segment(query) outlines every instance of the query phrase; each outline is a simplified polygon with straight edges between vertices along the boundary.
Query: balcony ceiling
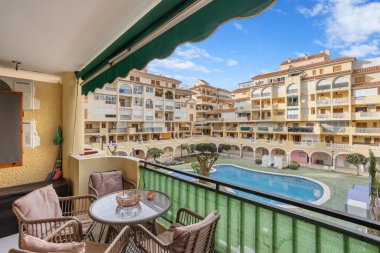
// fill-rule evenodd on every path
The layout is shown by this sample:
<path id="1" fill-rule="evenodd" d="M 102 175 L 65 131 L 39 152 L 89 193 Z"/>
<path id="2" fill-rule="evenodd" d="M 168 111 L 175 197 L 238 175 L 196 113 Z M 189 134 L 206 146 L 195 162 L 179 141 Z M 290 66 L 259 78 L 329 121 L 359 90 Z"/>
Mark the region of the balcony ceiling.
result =
<path id="1" fill-rule="evenodd" d="M 16 60 L 21 62 L 21 69 L 53 74 L 59 74 L 66 71 L 76 71 L 89 62 L 157 4 L 158 0 L 73 0 L 55 1 L 47 0 L 0 0 L 0 32 L 1 36 L 0 45 L 0 66 L 12 67 L 11 61 Z"/>

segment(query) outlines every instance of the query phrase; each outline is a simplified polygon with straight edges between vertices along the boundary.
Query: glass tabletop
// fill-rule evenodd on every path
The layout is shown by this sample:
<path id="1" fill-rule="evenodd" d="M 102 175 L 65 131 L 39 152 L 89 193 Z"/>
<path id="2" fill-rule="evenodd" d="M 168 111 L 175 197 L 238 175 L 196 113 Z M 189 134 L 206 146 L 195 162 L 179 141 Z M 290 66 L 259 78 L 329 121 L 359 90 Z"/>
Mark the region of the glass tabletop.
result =
<path id="1" fill-rule="evenodd" d="M 119 206 L 116 200 L 116 192 L 104 196 L 98 199 L 90 206 L 89 213 L 90 217 L 95 221 L 104 224 L 122 224 L 126 225 L 135 223 L 139 223 L 155 219 L 168 211 L 171 205 L 171 200 L 166 194 L 156 191 L 155 192 L 153 200 L 147 200 L 146 195 L 149 190 L 139 190 L 142 196 L 140 201 L 137 205 L 129 207 L 125 207 Z"/>

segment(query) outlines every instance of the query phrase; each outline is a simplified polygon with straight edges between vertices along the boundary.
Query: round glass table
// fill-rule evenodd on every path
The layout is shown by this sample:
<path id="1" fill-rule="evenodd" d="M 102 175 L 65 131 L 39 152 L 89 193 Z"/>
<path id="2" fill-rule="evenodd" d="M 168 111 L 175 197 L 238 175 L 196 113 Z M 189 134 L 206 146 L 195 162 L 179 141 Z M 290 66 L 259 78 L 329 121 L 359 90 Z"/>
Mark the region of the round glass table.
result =
<path id="1" fill-rule="evenodd" d="M 133 231 L 133 225 L 142 224 L 147 226 L 152 230 L 155 219 L 161 216 L 169 210 L 171 206 L 171 199 L 165 194 L 154 190 L 154 196 L 153 200 L 147 200 L 146 195 L 149 190 L 139 190 L 142 196 L 139 204 L 129 207 L 125 207 L 119 206 L 116 200 L 116 192 L 104 196 L 93 202 L 89 209 L 89 216 L 95 221 L 102 224 L 110 226 L 107 233 L 106 240 L 109 242 L 112 231 L 118 233 L 123 227 L 127 225 L 131 226 Z M 132 237 L 127 248 L 127 252 L 139 252 L 139 251 L 134 244 Z"/>

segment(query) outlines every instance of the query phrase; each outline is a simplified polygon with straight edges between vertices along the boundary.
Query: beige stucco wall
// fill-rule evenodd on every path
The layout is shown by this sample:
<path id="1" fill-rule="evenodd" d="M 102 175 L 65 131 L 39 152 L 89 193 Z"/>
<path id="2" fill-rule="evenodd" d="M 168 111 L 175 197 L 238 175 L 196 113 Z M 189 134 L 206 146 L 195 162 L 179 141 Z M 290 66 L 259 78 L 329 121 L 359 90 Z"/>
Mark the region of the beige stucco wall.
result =
<path id="1" fill-rule="evenodd" d="M 24 111 L 24 119 L 35 119 L 37 132 L 41 140 L 41 146 L 31 149 L 24 149 L 23 154 L 23 165 L 24 166 L 0 169 L 0 188 L 5 187 L 40 181 L 44 180 L 54 165 L 58 147 L 52 142 L 56 127 L 62 125 L 62 85 L 42 82 L 35 82 L 36 88 L 36 98 L 40 100 L 40 109 L 31 111 Z"/>

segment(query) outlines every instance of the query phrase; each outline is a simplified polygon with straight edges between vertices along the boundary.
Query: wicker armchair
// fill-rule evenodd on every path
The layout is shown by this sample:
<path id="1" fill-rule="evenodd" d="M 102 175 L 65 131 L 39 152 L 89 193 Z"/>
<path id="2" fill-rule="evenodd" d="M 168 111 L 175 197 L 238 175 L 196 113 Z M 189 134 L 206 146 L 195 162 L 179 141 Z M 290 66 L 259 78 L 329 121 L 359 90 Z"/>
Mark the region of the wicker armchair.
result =
<path id="1" fill-rule="evenodd" d="M 172 225 L 169 230 L 156 236 L 149 231 L 142 225 L 137 225 L 134 230 L 135 234 L 135 244 L 145 252 L 150 253 L 205 253 L 214 252 L 214 237 L 216 228 L 220 215 L 215 212 L 212 213 L 205 218 L 185 208 L 181 208 L 177 213 L 176 219 L 176 223 Z M 176 231 L 174 230 L 182 228 L 182 233 L 176 238 Z"/>
<path id="2" fill-rule="evenodd" d="M 89 238 L 93 240 L 92 233 L 95 223 L 88 215 L 88 210 L 90 206 L 97 198 L 92 195 L 84 195 L 80 196 L 59 197 L 59 201 L 62 211 L 62 216 L 53 218 L 43 219 L 34 219 L 36 220 L 27 219 L 18 207 L 13 202 L 12 208 L 17 218 L 19 226 L 19 246 L 20 246 L 23 233 L 25 233 L 38 238 L 43 239 L 47 238 L 57 230 L 68 222 L 73 221 L 77 223 L 78 229 L 73 231 L 78 231 L 71 236 L 77 240 L 81 240 L 85 238 Z"/>
<path id="3" fill-rule="evenodd" d="M 98 243 L 87 241 L 85 241 L 85 253 L 119 253 L 124 252 L 124 250 L 127 246 L 129 242 L 130 228 L 127 226 L 125 226 L 116 237 L 110 244 L 106 243 Z M 80 228 L 76 221 L 70 221 L 58 229 L 48 237 L 44 239 L 47 242 L 60 242 L 65 241 L 66 243 L 79 242 L 78 238 L 72 237 L 72 230 L 79 230 Z M 35 253 L 30 251 L 19 249 L 11 249 L 8 253 Z"/>

